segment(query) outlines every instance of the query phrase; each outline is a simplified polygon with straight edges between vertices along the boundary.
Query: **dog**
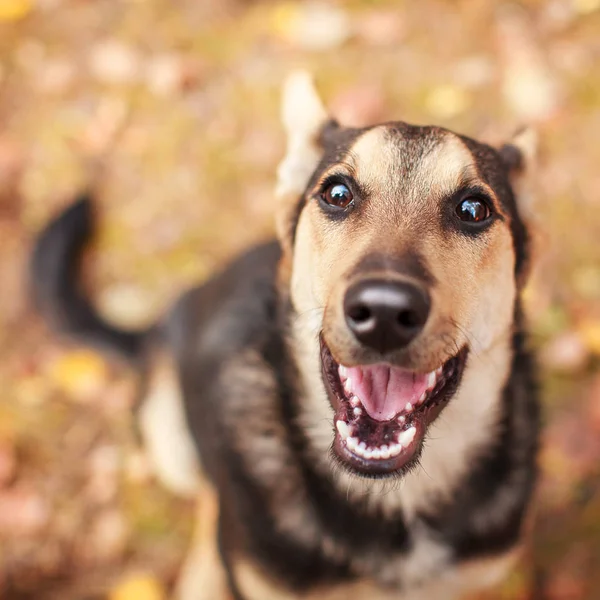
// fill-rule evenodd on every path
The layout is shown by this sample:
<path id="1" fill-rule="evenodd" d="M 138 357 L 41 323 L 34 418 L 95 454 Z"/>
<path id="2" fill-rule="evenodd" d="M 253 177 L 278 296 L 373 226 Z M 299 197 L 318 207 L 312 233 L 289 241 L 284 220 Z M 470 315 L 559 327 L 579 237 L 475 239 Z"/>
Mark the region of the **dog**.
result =
<path id="1" fill-rule="evenodd" d="M 531 160 L 531 145 L 523 133 L 499 149 L 439 127 L 390 122 L 362 128 L 346 128 L 328 115 L 308 74 L 296 72 L 284 86 L 282 113 L 288 148 L 277 173 L 276 240 L 251 249 L 202 285 L 186 292 L 159 323 L 143 332 L 122 331 L 103 320 L 78 285 L 79 260 L 94 228 L 92 201 L 86 195 L 56 218 L 38 237 L 32 260 L 32 290 L 41 314 L 59 331 L 127 360 L 143 373 L 143 399 L 138 412 L 140 428 L 160 479 L 174 492 L 193 497 L 208 489 L 215 530 L 195 542 L 177 593 L 182 600 L 229 597 L 241 600 L 353 598 L 367 600 L 457 598 L 500 581 L 519 555 L 536 481 L 539 413 L 534 359 L 528 349 L 520 297 L 530 266 L 530 239 L 516 190 Z"/>

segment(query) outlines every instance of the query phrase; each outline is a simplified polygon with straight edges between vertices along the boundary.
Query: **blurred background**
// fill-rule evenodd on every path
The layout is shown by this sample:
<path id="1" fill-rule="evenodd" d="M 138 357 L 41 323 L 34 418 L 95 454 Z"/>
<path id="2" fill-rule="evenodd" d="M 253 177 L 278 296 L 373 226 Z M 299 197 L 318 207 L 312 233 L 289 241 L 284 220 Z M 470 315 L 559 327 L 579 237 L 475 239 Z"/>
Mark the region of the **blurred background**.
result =
<path id="1" fill-rule="evenodd" d="M 286 73 L 300 65 L 312 70 L 333 114 L 345 124 L 358 125 L 388 119 L 440 124 L 499 145 L 524 123 L 537 127 L 542 152 L 532 188 L 538 264 L 525 296 L 543 373 L 545 425 L 541 480 L 532 551 L 516 573 L 490 599 L 600 599 L 600 105 L 600 0 L 529 0 L 519 4 L 478 0 L 258 2 L 237 0 L 0 0 L 0 599 L 157 600 L 167 597 L 191 534 L 192 505 L 169 496 L 155 484 L 146 456 L 137 444 L 131 414 L 136 382 L 132 373 L 52 336 L 33 312 L 26 296 L 25 273 L 32 236 L 84 186 L 93 185 L 101 215 L 100 230 L 87 258 L 89 283 L 105 315 L 131 327 L 153 321 L 184 287 L 204 279 L 235 252 L 273 233 L 273 173 L 284 146 L 278 118 L 279 86 Z"/>

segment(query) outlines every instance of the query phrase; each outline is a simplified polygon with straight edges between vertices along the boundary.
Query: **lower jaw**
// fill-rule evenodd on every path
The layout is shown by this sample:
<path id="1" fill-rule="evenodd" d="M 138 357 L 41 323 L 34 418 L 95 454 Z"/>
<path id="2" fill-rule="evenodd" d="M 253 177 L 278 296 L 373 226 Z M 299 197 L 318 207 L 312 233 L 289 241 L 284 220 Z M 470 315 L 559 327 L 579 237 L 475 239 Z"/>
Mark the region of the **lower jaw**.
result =
<path id="1" fill-rule="evenodd" d="M 430 403 L 421 405 L 410 413 L 397 415 L 389 421 L 381 422 L 367 416 L 363 406 L 350 403 L 349 399 L 339 400 L 343 388 L 327 374 L 327 361 L 335 362 L 327 348 L 322 341 L 322 358 L 323 378 L 335 412 L 334 423 L 336 427 L 332 449 L 334 459 L 344 469 L 357 475 L 370 478 L 398 477 L 404 475 L 417 465 L 423 448 L 423 444 L 428 428 L 447 405 L 459 385 L 468 350 L 465 348 L 444 365 L 447 378 Z"/>
<path id="2" fill-rule="evenodd" d="M 345 468 L 349 468 L 361 475 L 373 478 L 391 477 L 400 475 L 408 471 L 418 461 L 426 431 L 426 426 L 419 421 L 415 421 L 406 431 L 414 428 L 415 432 L 412 441 L 398 451 L 394 448 L 394 455 L 387 458 L 381 458 L 377 460 L 368 459 L 353 451 L 348 446 L 346 440 L 336 431 L 333 447 L 335 458 L 342 463 Z M 397 444 L 390 440 L 389 447 Z"/>
<path id="3" fill-rule="evenodd" d="M 360 442 L 366 447 L 368 453 L 371 446 L 377 452 L 384 448 L 384 456 L 376 459 L 364 457 L 364 451 L 357 451 L 350 448 L 355 444 L 349 444 L 349 440 L 336 429 L 334 441 L 332 450 L 337 461 L 342 463 L 342 466 L 363 476 L 374 478 L 396 477 L 404 474 L 411 470 L 418 462 L 423 446 L 428 427 L 435 419 L 443 409 L 446 402 L 424 408 L 403 422 L 391 422 L 379 423 L 371 421 L 368 426 L 371 431 L 365 432 L 365 424 L 359 424 L 353 423 L 352 419 L 348 420 L 347 407 L 340 407 L 336 412 L 335 423 L 341 421 L 347 424 L 351 433 L 356 433 L 356 440 L 368 440 L 370 436 L 376 438 L 378 442 L 367 445 L 366 441 Z M 387 453 L 391 453 L 388 459 Z"/>

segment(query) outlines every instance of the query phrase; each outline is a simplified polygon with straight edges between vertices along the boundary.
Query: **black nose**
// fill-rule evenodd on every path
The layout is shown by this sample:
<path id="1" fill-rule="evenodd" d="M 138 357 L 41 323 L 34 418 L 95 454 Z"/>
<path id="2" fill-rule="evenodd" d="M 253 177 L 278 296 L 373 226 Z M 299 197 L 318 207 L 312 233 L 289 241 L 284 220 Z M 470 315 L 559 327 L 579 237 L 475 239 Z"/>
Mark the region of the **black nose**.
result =
<path id="1" fill-rule="evenodd" d="M 390 352 L 404 347 L 420 333 L 428 318 L 430 306 L 429 296 L 426 291 L 409 282 L 394 282 L 383 280 L 367 280 L 356 283 L 348 289 L 344 301 L 344 309 L 347 323 L 354 335 L 361 343 L 382 353 Z"/>

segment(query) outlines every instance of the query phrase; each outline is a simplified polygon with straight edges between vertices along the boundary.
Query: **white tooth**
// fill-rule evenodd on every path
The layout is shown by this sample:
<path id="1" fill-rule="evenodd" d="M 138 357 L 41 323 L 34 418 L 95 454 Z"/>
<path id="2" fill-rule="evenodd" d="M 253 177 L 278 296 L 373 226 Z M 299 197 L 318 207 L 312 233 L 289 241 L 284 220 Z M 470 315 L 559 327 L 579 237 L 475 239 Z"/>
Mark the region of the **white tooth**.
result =
<path id="1" fill-rule="evenodd" d="M 347 370 L 345 366 L 341 365 L 339 367 L 339 373 L 341 377 L 347 377 Z"/>
<path id="2" fill-rule="evenodd" d="M 350 437 L 346 439 L 346 443 L 347 447 L 351 450 L 355 450 L 357 448 L 358 444 L 358 439 L 354 437 Z"/>
<path id="3" fill-rule="evenodd" d="M 352 382 L 350 378 L 347 378 L 344 382 L 344 390 L 349 394 L 353 393 L 352 392 Z"/>
<path id="4" fill-rule="evenodd" d="M 411 427 L 404 431 L 399 435 L 398 442 L 401 445 L 405 448 L 410 445 L 414 438 L 416 434 L 416 427 Z"/>
<path id="5" fill-rule="evenodd" d="M 443 371 L 443 366 L 441 366 L 436 369 L 435 373 L 437 377 L 441 376 L 441 375 Z"/>
<path id="6" fill-rule="evenodd" d="M 398 455 L 401 451 L 402 450 L 402 446 L 398 444 L 394 444 L 390 446 L 390 456 L 394 456 Z"/>
<path id="7" fill-rule="evenodd" d="M 390 451 L 390 450 L 387 445 L 385 445 L 380 448 L 381 458 L 384 459 L 389 459 L 391 454 Z"/>
<path id="8" fill-rule="evenodd" d="M 436 373 L 437 372 L 433 371 L 428 374 L 427 381 L 427 388 L 429 389 L 433 388 L 436 382 Z"/>
<path id="9" fill-rule="evenodd" d="M 363 441 L 362 443 L 361 441 L 358 447 L 361 451 L 365 451 L 366 449 L 366 443 Z"/>
<path id="10" fill-rule="evenodd" d="M 371 459 L 373 456 L 373 451 L 369 449 L 368 449 L 363 452 L 363 454 L 364 458 L 369 459 Z"/>
<path id="11" fill-rule="evenodd" d="M 353 414 L 356 416 L 358 416 L 362 415 L 362 411 L 359 407 L 355 407 L 353 410 Z"/>
<path id="12" fill-rule="evenodd" d="M 405 424 L 406 420 L 406 418 L 403 414 L 402 416 L 398 417 L 398 419 L 397 419 L 400 424 Z"/>
<path id="13" fill-rule="evenodd" d="M 408 402 L 405 407 L 405 409 L 407 412 L 411 412 L 413 408 L 412 404 L 409 402 Z"/>
<path id="14" fill-rule="evenodd" d="M 350 403 L 353 407 L 357 407 L 360 405 L 360 401 L 356 396 L 352 396 L 350 399 Z"/>
<path id="15" fill-rule="evenodd" d="M 377 460 L 381 458 L 381 451 L 378 449 L 376 449 L 372 451 L 372 458 Z"/>
<path id="16" fill-rule="evenodd" d="M 344 421 L 338 420 L 336 423 L 336 427 L 340 435 L 344 440 L 350 437 L 350 432 L 348 424 Z"/>
<path id="17" fill-rule="evenodd" d="M 425 400 L 427 396 L 427 392 L 423 392 L 423 393 L 419 399 L 418 402 L 420 404 L 422 404 Z"/>

